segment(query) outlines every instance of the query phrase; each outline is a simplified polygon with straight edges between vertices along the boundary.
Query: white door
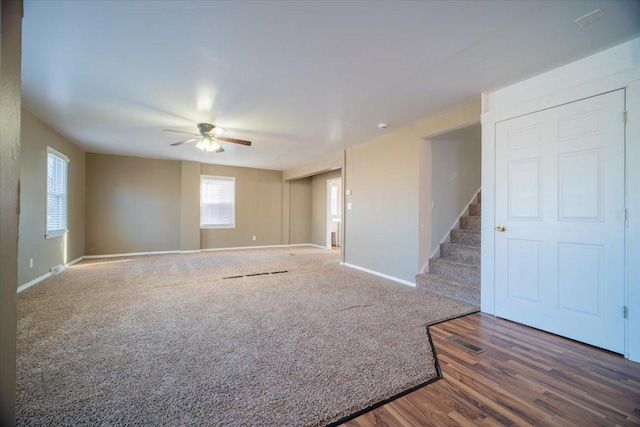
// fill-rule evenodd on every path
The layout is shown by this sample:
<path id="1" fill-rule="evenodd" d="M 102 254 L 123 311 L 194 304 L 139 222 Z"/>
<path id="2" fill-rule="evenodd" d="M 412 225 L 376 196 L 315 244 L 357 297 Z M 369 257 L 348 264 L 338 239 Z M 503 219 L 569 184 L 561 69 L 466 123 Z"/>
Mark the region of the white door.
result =
<path id="1" fill-rule="evenodd" d="M 624 228 L 623 209 L 625 205 L 624 132 L 624 89 L 501 122 L 496 125 L 496 174 L 495 225 L 504 227 L 504 232 L 496 229 L 495 258 L 495 301 L 496 315 L 579 341 L 620 353 L 624 352 Z"/>

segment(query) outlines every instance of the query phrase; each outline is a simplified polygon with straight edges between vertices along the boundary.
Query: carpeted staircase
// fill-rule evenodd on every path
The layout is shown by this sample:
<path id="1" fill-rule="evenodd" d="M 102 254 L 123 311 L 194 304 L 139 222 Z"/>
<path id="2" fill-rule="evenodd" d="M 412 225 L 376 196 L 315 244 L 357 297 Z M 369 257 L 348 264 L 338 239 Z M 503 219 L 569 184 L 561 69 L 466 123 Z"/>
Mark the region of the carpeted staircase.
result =
<path id="1" fill-rule="evenodd" d="M 481 203 L 481 193 L 479 192 L 474 203 L 469 204 L 468 213 L 460 218 L 460 228 L 450 230 L 450 243 L 442 243 L 440 247 L 440 258 L 433 258 L 429 260 L 430 273 L 421 273 L 416 276 L 416 284 L 417 288 L 471 304 L 480 307 L 480 287 Z"/>

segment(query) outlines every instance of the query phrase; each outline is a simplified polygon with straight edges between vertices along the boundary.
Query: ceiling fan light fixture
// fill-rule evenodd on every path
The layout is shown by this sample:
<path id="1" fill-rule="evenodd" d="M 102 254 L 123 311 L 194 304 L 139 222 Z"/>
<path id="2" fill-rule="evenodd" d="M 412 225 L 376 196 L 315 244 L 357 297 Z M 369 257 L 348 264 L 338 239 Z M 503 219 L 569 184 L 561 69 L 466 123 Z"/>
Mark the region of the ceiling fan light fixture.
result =
<path id="1" fill-rule="evenodd" d="M 208 123 L 198 123 L 197 127 L 200 134 L 196 134 L 180 130 L 164 129 L 165 131 L 189 134 L 196 137 L 170 144 L 172 146 L 179 146 L 181 145 L 195 142 L 197 148 L 203 151 L 213 151 L 219 153 L 221 153 L 225 151 L 221 145 L 220 141 L 247 146 L 253 145 L 250 141 L 220 136 L 226 132 L 226 130 Z"/>
<path id="2" fill-rule="evenodd" d="M 204 151 L 216 151 L 220 149 L 221 148 L 217 141 L 210 136 L 208 135 L 204 135 L 196 145 L 196 147 Z"/>
<path id="3" fill-rule="evenodd" d="M 211 139 L 210 147 L 210 151 L 216 151 L 220 150 L 221 147 L 217 141 L 213 139 Z"/>

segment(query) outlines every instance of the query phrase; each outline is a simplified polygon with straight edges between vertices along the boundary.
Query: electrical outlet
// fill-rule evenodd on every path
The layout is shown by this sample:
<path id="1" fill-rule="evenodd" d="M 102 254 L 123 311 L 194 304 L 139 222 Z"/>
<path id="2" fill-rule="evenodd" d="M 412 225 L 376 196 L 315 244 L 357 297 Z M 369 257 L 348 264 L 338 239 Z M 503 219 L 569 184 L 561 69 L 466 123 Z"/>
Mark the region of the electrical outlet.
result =
<path id="1" fill-rule="evenodd" d="M 254 241 L 256 241 L 256 236 L 253 236 L 252 239 Z"/>
<path id="2" fill-rule="evenodd" d="M 29 262 L 29 267 L 32 268 L 33 268 L 33 258 L 31 258 Z"/>

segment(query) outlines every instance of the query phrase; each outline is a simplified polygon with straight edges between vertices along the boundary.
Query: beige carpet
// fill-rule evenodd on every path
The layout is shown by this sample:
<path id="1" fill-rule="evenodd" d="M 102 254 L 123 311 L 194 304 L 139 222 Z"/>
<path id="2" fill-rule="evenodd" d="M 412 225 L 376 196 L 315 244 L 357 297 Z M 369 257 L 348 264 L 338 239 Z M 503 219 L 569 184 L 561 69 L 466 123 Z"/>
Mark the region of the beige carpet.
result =
<path id="1" fill-rule="evenodd" d="M 474 307 L 339 265 L 337 252 L 304 247 L 104 259 L 82 262 L 18 295 L 17 425 L 134 425 L 311 426 L 328 424 L 436 377 L 437 373 L 425 325 L 474 311 Z M 280 272 L 246 278 L 247 274 Z"/>

